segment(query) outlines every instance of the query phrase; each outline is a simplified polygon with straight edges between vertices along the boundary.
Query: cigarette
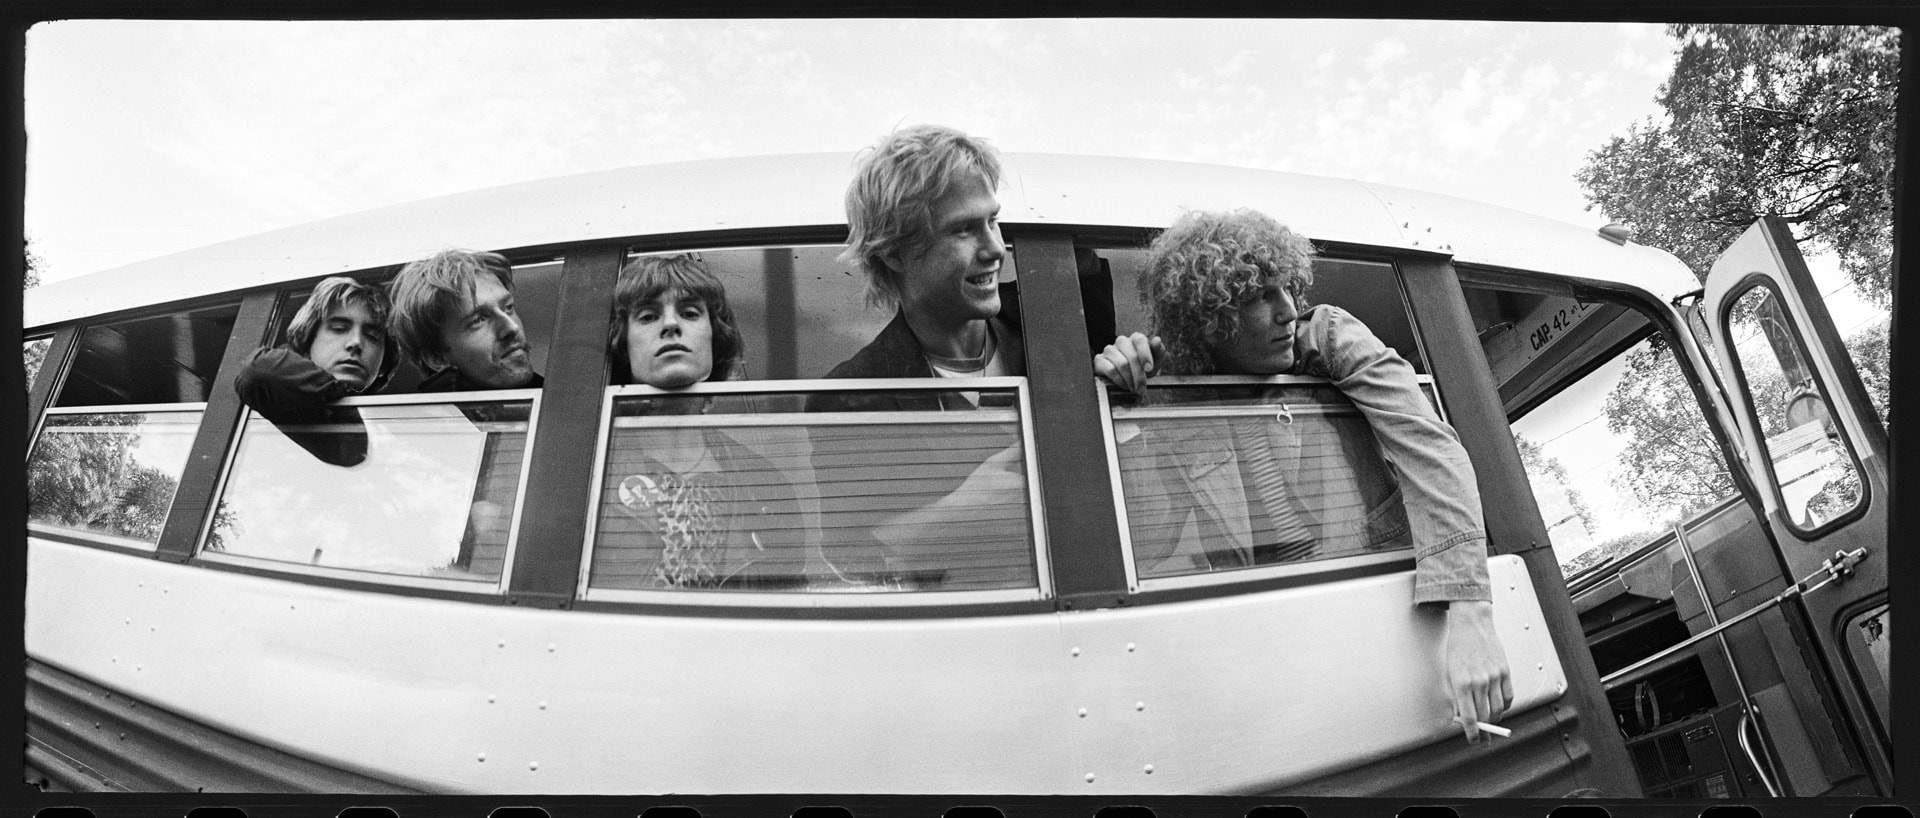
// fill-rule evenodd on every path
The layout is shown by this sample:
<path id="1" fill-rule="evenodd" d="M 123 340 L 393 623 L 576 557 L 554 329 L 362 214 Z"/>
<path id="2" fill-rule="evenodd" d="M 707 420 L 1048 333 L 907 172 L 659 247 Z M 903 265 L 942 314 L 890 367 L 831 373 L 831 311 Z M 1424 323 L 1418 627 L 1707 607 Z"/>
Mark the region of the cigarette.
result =
<path id="1" fill-rule="evenodd" d="M 1510 738 L 1512 734 L 1512 730 L 1482 721 L 1476 721 L 1475 726 L 1480 730 L 1504 738 Z"/>

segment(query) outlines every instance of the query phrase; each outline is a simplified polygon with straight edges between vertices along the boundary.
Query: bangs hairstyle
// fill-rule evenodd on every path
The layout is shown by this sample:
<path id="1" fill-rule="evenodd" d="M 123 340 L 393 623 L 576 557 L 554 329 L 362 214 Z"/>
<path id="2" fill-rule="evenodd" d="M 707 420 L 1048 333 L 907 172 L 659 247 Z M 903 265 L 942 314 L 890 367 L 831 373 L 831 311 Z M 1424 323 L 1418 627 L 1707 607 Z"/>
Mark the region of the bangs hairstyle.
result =
<path id="1" fill-rule="evenodd" d="M 985 141 L 946 126 L 920 125 L 891 133 L 861 155 L 845 197 L 849 233 L 848 246 L 839 258 L 857 266 L 867 275 L 866 301 L 875 307 L 892 308 L 899 303 L 902 290 L 898 275 L 880 259 L 886 255 L 911 255 L 925 248 L 933 232 L 931 205 L 956 186 L 979 180 L 990 193 L 998 189 L 1003 172 L 998 152 Z"/>
<path id="2" fill-rule="evenodd" d="M 629 317 L 664 294 L 677 293 L 693 297 L 704 303 L 712 328 L 712 370 L 705 381 L 722 381 L 738 379 L 743 362 L 743 342 L 727 299 L 723 283 L 698 259 L 689 255 L 643 257 L 628 263 L 620 272 L 616 283 L 607 345 L 613 384 L 631 383 L 626 332 Z"/>
<path id="3" fill-rule="evenodd" d="M 441 326 L 459 306 L 463 298 L 471 301 L 475 296 L 475 282 L 481 275 L 491 275 L 511 294 L 514 290 L 510 263 L 500 254 L 448 248 L 430 257 L 406 264 L 389 287 L 393 310 L 390 330 L 417 366 L 425 372 L 440 368 L 447 350 L 442 340 Z"/>
<path id="4" fill-rule="evenodd" d="M 382 328 L 382 362 L 374 378 L 363 392 L 371 394 L 385 385 L 397 365 L 400 355 L 389 326 L 390 306 L 385 292 L 376 285 L 365 284 L 344 275 L 325 278 L 315 286 L 310 296 L 294 315 L 287 329 L 287 338 L 290 349 L 302 355 L 309 355 L 313 341 L 326 317 L 350 305 L 359 305 L 365 307 L 376 325 Z"/>
<path id="5" fill-rule="evenodd" d="M 1139 280 L 1139 294 L 1149 313 L 1149 333 L 1161 336 L 1167 353 L 1167 374 L 1214 374 L 1212 350 L 1231 338 L 1236 327 L 1234 312 L 1251 299 L 1257 298 L 1268 282 L 1278 281 L 1291 295 L 1298 310 L 1306 310 L 1305 290 L 1312 282 L 1313 247 L 1307 240 L 1263 213 L 1241 208 L 1230 212 L 1188 211 L 1154 239 L 1149 248 L 1146 274 Z"/>

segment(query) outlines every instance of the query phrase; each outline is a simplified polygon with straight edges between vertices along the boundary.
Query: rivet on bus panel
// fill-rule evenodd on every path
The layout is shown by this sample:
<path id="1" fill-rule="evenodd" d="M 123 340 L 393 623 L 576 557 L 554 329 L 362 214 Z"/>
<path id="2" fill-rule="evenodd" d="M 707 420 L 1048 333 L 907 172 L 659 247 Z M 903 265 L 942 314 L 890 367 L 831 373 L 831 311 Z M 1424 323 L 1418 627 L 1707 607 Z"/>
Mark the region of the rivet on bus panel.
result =
<path id="1" fill-rule="evenodd" d="M 549 643 L 546 648 L 547 652 L 551 653 L 556 651 L 556 645 L 553 643 Z"/>
<path id="2" fill-rule="evenodd" d="M 1070 655 L 1075 657 L 1079 656 L 1081 652 L 1080 648 L 1075 647 L 1070 650 Z"/>
<path id="3" fill-rule="evenodd" d="M 544 701 L 538 702 L 538 709 L 543 710 L 548 709 L 548 702 Z"/>
<path id="4" fill-rule="evenodd" d="M 1136 648 L 1136 644 L 1131 642 L 1127 644 L 1126 649 L 1129 652 L 1135 652 Z"/>
<path id="5" fill-rule="evenodd" d="M 496 694 L 488 694 L 487 699 L 488 703 L 496 703 Z"/>
<path id="6" fill-rule="evenodd" d="M 483 764 L 486 760 L 486 754 L 483 752 L 477 755 L 477 761 Z"/>
<path id="7" fill-rule="evenodd" d="M 539 763 L 536 761 L 529 761 L 528 766 L 529 770 L 537 771 L 539 767 Z"/>
<path id="8" fill-rule="evenodd" d="M 1152 774 L 1154 770 L 1153 765 L 1149 764 L 1144 766 L 1144 772 L 1147 774 Z"/>
<path id="9" fill-rule="evenodd" d="M 1135 705 L 1136 711 L 1144 711 L 1145 705 L 1143 701 L 1137 701 Z"/>
<path id="10" fill-rule="evenodd" d="M 1085 775 L 1085 779 L 1087 783 L 1093 783 L 1095 780 L 1095 774 L 1090 772 Z"/>
<path id="11" fill-rule="evenodd" d="M 1088 712 L 1086 708 L 1078 708 L 1078 715 L 1080 718 L 1084 718 L 1087 716 Z"/>
<path id="12" fill-rule="evenodd" d="M 506 646 L 506 640 L 498 640 L 496 645 L 500 648 L 504 649 Z"/>

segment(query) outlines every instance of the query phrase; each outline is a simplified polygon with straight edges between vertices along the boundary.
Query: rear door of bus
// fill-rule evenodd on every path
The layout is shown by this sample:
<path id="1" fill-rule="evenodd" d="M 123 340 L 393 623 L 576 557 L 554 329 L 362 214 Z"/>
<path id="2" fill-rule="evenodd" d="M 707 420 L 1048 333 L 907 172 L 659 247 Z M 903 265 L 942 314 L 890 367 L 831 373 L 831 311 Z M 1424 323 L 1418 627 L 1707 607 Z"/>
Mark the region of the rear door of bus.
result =
<path id="1" fill-rule="evenodd" d="M 1761 496 L 1765 518 L 1790 581 L 1798 580 L 1813 646 L 1833 681 L 1846 717 L 1874 777 L 1885 787 L 1892 773 L 1888 756 L 1889 653 L 1888 566 L 1889 451 L 1887 430 L 1872 405 L 1785 221 L 1770 217 L 1755 223 L 1724 252 L 1710 271 L 1702 304 L 1722 385 L 1738 425 L 1741 464 Z"/>

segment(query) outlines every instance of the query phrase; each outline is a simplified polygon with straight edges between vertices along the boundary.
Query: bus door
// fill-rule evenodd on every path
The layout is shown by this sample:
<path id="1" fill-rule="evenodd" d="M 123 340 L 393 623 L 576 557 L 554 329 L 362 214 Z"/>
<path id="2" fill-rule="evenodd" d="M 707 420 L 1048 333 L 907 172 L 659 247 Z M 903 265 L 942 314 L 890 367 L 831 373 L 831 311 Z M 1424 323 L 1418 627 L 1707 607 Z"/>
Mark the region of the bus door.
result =
<path id="1" fill-rule="evenodd" d="M 1700 306 L 1737 426 L 1741 464 L 1759 495 L 1765 519 L 1791 583 L 1787 605 L 1805 612 L 1810 650 L 1830 674 L 1846 723 L 1836 727 L 1851 734 L 1881 792 L 1889 791 L 1891 770 L 1888 754 L 1888 553 L 1888 433 L 1873 407 L 1785 222 L 1769 216 L 1750 227 L 1712 266 Z"/>

